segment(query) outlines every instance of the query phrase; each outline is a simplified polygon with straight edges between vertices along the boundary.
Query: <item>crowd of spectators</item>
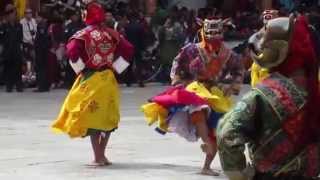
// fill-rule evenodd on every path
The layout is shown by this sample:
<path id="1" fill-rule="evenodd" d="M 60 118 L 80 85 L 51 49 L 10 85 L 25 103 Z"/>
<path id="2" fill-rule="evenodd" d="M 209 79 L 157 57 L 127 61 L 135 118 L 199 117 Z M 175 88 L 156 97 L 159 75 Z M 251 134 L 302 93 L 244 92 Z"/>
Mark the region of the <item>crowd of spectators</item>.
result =
<path id="1" fill-rule="evenodd" d="M 6 7 L 5 12 L 0 20 L 0 83 L 4 84 L 7 92 L 12 92 L 15 87 L 20 93 L 24 88 L 31 87 L 36 87 L 35 91 L 40 92 L 46 92 L 53 88 L 70 88 L 75 78 L 75 75 L 64 54 L 64 47 L 69 38 L 77 31 L 81 29 L 85 26 L 81 19 L 81 11 L 60 4 L 53 6 L 42 6 L 39 13 L 32 12 L 29 8 L 25 12 L 25 17 L 18 21 L 15 14 L 14 7 L 10 5 Z M 122 2 L 110 1 L 114 3 L 106 8 L 106 25 L 122 33 L 135 47 L 134 63 L 125 74 L 118 79 L 129 86 L 136 81 L 142 88 L 144 85 L 143 78 L 143 74 L 146 69 L 142 60 L 144 51 L 151 47 L 156 47 L 158 51 L 157 57 L 164 66 L 164 70 L 161 81 L 165 82 L 169 80 L 168 72 L 170 68 L 171 62 L 181 47 L 190 42 L 197 41 L 199 34 L 200 20 L 207 17 L 230 18 L 230 23 L 225 26 L 225 40 L 245 40 L 254 32 L 261 27 L 261 21 L 260 12 L 253 6 L 241 11 L 234 12 L 234 14 L 226 16 L 218 7 L 209 7 L 200 9 L 196 11 L 184 7 L 178 8 L 177 6 L 165 7 L 160 5 L 152 16 L 146 15 L 143 11 Z M 307 11 L 308 3 L 301 6 L 291 6 L 282 1 L 275 4 L 282 14 L 287 14 L 296 7 L 301 11 Z M 319 29 L 319 7 L 312 6 L 308 11 L 312 15 L 315 27 Z M 244 48 L 237 48 L 238 54 L 246 54 Z"/>

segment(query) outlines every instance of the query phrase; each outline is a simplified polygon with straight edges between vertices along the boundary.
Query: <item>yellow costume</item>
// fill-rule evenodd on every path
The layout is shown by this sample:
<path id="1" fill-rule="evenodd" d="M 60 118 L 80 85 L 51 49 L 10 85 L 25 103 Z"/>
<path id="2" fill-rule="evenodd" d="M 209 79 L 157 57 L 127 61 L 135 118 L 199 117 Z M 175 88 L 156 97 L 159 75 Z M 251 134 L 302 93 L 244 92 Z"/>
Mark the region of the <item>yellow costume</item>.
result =
<path id="1" fill-rule="evenodd" d="M 187 86 L 186 89 L 186 90 L 190 92 L 194 92 L 196 94 L 200 97 L 207 100 L 212 110 L 219 113 L 225 113 L 229 111 L 232 107 L 232 105 L 233 103 L 231 98 L 230 97 L 226 97 L 222 91 L 218 88 L 213 86 L 209 91 L 203 84 L 196 81 Z"/>
<path id="2" fill-rule="evenodd" d="M 60 114 L 52 126 L 53 131 L 57 133 L 67 133 L 71 138 L 82 137 L 86 136 L 88 129 L 92 129 L 104 131 L 111 131 L 117 128 L 120 119 L 119 108 L 119 94 L 118 85 L 112 70 L 106 70 L 99 72 L 95 72 L 89 77 L 80 74 L 68 95 L 62 107 Z"/>
<path id="3" fill-rule="evenodd" d="M 232 108 L 233 102 L 231 98 L 224 96 L 223 92 L 217 88 L 216 87 L 212 87 L 209 91 L 203 84 L 196 81 L 186 86 L 186 90 L 194 93 L 200 97 L 208 101 L 208 103 L 212 110 L 213 110 L 218 113 L 226 113 Z M 164 132 L 168 132 L 168 127 L 167 120 L 168 114 L 169 114 L 167 109 L 156 103 L 147 103 L 141 107 L 141 109 L 145 116 L 145 118 L 149 126 L 150 126 L 157 122 L 158 124 L 158 128 Z"/>
<path id="4" fill-rule="evenodd" d="M 251 86 L 254 87 L 260 82 L 264 79 L 269 75 L 268 70 L 264 68 L 261 68 L 258 64 L 254 63 L 253 63 L 251 67 Z"/>
<path id="5" fill-rule="evenodd" d="M 156 103 L 147 103 L 141 107 L 141 109 L 144 113 L 146 122 L 150 126 L 157 122 L 158 122 L 158 128 L 165 132 L 168 132 L 168 126 L 166 122 L 168 116 L 168 112 L 165 108 L 160 105 Z"/>

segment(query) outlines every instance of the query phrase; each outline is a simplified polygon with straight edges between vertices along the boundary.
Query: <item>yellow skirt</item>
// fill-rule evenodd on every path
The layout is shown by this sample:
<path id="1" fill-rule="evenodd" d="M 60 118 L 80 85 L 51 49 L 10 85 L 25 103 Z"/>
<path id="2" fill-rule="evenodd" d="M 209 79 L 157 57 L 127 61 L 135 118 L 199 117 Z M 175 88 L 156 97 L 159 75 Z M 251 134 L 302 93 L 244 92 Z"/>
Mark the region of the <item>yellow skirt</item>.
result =
<path id="1" fill-rule="evenodd" d="M 209 105 L 210 105 L 211 109 L 218 113 L 226 113 L 231 110 L 232 107 L 234 103 L 230 97 L 225 96 L 222 90 L 221 90 L 217 87 L 213 86 L 209 89 L 206 88 L 202 83 L 195 81 L 193 83 L 189 84 L 186 88 L 186 90 L 190 92 L 194 92 L 196 94 L 200 97 L 207 100 Z"/>
<path id="2" fill-rule="evenodd" d="M 212 87 L 208 89 L 201 83 L 194 81 L 193 83 L 189 84 L 186 88 L 187 91 L 195 93 L 195 94 L 204 99 L 207 100 L 208 104 L 214 112 L 221 113 L 223 114 L 231 110 L 232 107 L 234 103 L 230 96 L 229 97 L 225 96 L 223 92 L 219 89 L 216 87 Z M 168 109 L 154 102 L 150 102 L 152 103 L 148 103 L 141 106 L 141 110 L 144 114 L 146 122 L 150 126 L 157 122 L 158 124 L 158 129 L 159 129 L 164 132 L 168 132 L 168 127 L 167 120 L 169 113 Z"/>
<path id="3" fill-rule="evenodd" d="M 52 125 L 52 130 L 56 133 L 67 133 L 71 138 L 82 137 L 86 136 L 88 129 L 92 129 L 104 131 L 111 131 L 117 128 L 120 118 L 119 106 L 120 100 L 118 85 L 113 72 L 109 70 L 98 72 L 94 72 L 87 80 L 83 75 L 79 75 L 66 98 L 59 115 Z"/>

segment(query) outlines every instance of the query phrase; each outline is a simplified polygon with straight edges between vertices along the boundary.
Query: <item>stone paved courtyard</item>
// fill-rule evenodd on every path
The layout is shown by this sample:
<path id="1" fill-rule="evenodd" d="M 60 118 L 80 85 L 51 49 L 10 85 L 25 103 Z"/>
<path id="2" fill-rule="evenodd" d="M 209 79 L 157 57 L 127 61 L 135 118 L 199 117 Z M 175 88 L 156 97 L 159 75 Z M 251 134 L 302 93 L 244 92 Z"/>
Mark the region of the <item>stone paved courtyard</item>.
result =
<path id="1" fill-rule="evenodd" d="M 66 135 L 58 135 L 51 133 L 49 127 L 53 120 L 57 115 L 61 104 L 67 92 L 66 90 L 54 90 L 48 93 L 35 94 L 30 90 L 23 93 L 16 93 L 8 94 L 1 90 L 0 91 L 0 179 L 16 180 L 32 180 L 36 179 L 49 180 L 104 180 L 108 179 L 117 180 L 135 179 L 140 180 L 173 180 L 177 179 L 200 180 L 227 179 L 222 175 L 219 177 L 209 177 L 198 175 L 205 154 L 200 153 L 199 143 L 188 143 L 183 139 L 172 134 L 164 136 L 158 134 L 151 128 L 146 125 L 141 112 L 139 112 L 139 106 L 148 98 L 156 93 L 161 91 L 164 87 L 159 85 L 150 85 L 145 88 L 140 88 L 134 87 L 130 88 L 122 87 L 122 117 L 120 127 L 112 136 L 110 145 L 107 151 L 108 158 L 115 164 L 113 166 L 100 168 L 92 168 L 87 165 L 92 159 L 92 154 L 89 139 L 82 139 L 70 140 Z M 221 170 L 218 158 L 216 158 L 214 163 L 213 168 L 217 170 Z"/>

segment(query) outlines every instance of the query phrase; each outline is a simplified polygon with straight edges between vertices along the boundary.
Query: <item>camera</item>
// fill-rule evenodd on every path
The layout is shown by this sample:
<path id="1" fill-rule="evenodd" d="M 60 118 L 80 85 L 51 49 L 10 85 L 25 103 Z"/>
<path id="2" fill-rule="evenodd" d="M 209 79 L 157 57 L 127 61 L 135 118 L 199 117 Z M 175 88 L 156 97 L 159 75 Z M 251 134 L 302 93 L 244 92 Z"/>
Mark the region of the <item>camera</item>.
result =
<path id="1" fill-rule="evenodd" d="M 30 30 L 30 34 L 33 36 L 36 34 L 34 30 Z"/>

